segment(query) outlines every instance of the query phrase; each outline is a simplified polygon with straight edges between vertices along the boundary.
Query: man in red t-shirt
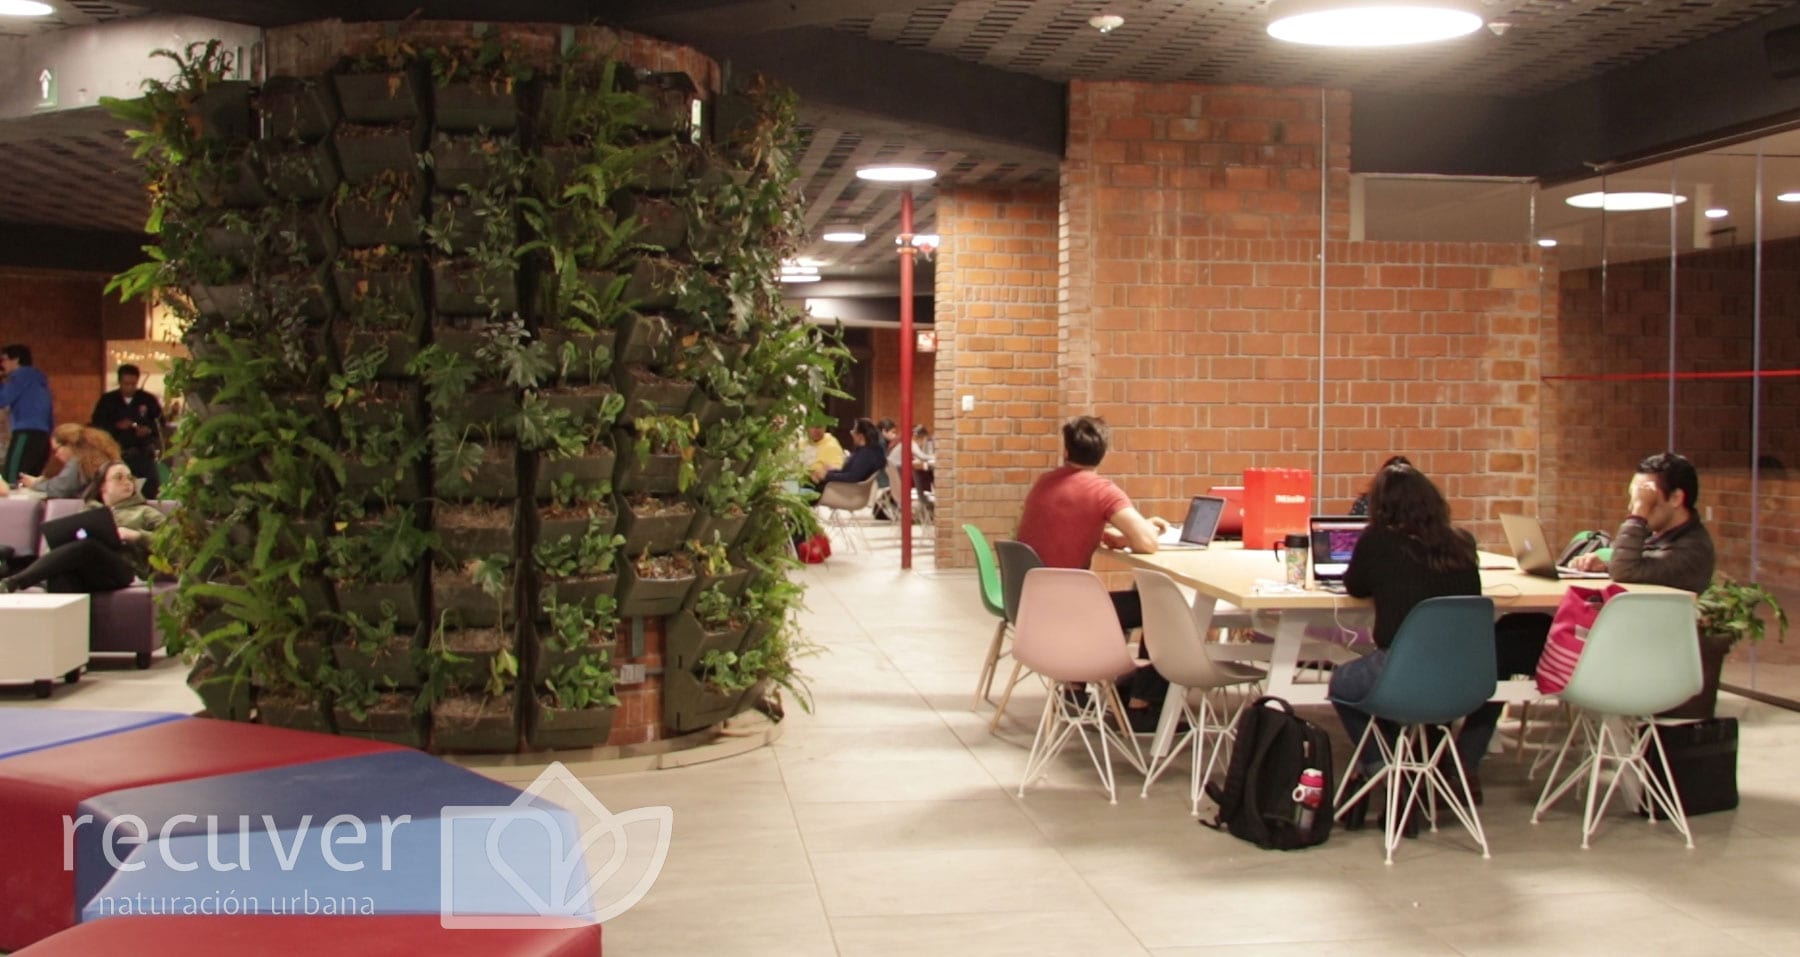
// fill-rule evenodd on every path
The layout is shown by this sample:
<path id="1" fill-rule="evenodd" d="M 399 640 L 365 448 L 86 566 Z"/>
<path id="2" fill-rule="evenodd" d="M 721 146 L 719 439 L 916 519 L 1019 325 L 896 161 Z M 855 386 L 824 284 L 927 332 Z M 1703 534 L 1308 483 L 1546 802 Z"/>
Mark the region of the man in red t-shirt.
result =
<path id="1" fill-rule="evenodd" d="M 1108 431 L 1102 419 L 1082 415 L 1062 425 L 1065 464 L 1040 477 L 1029 491 L 1015 539 L 1032 547 L 1047 567 L 1088 569 L 1095 549 L 1101 546 L 1147 554 L 1156 552 L 1158 534 L 1170 526 L 1162 517 L 1144 517 L 1116 484 L 1096 472 L 1107 451 Z M 1121 690 L 1129 690 L 1134 724 L 1156 720 L 1150 702 L 1160 702 L 1168 683 L 1148 668 Z M 1136 590 L 1110 593 L 1125 632 L 1142 626 L 1141 606 Z"/>

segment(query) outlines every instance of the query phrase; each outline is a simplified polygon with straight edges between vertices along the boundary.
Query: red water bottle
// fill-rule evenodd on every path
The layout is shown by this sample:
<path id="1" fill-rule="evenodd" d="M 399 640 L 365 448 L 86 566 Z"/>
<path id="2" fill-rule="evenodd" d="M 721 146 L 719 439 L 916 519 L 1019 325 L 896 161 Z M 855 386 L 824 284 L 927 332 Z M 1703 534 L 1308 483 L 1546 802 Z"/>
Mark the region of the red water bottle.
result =
<path id="1" fill-rule="evenodd" d="M 1317 769 L 1309 768 L 1303 770 L 1293 794 L 1293 798 L 1296 803 L 1296 824 L 1302 832 L 1308 833 L 1312 830 L 1318 808 L 1322 805 L 1324 784 L 1322 772 Z"/>

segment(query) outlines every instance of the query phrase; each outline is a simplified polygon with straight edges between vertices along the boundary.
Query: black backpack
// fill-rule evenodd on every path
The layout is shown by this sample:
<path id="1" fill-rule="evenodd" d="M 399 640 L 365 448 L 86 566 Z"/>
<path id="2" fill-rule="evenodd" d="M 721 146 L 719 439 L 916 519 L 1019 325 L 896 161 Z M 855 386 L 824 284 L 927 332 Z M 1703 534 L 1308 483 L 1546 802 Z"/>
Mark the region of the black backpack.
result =
<path id="1" fill-rule="evenodd" d="M 1335 781 L 1329 736 L 1321 728 L 1295 715 L 1287 701 L 1274 697 L 1261 697 L 1244 710 L 1235 727 L 1235 740 L 1223 788 L 1208 783 L 1206 794 L 1220 806 L 1215 820 L 1202 823 L 1215 829 L 1227 829 L 1233 835 L 1267 849 L 1289 850 L 1320 844 L 1327 839 L 1333 826 Z M 1322 801 L 1313 814 L 1310 828 L 1301 828 L 1302 806 L 1294 799 L 1303 772 L 1308 769 L 1320 770 L 1324 780 Z"/>

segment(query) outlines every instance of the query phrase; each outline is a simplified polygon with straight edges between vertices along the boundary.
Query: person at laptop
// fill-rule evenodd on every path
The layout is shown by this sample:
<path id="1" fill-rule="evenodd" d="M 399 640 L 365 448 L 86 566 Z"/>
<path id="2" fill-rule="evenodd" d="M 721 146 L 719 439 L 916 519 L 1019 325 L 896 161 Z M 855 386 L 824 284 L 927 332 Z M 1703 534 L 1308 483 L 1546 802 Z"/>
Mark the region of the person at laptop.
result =
<path id="1" fill-rule="evenodd" d="M 1438 489 L 1424 474 L 1407 464 L 1392 464 L 1378 472 L 1368 493 L 1369 525 L 1358 540 L 1344 575 L 1344 587 L 1351 596 L 1373 599 L 1376 608 L 1373 635 L 1376 651 L 1335 668 L 1330 683 L 1330 696 L 1351 742 L 1359 741 L 1371 719 L 1368 714 L 1340 701 L 1362 699 L 1373 687 L 1386 664 L 1387 651 L 1407 615 L 1417 604 L 1433 597 L 1482 594 L 1476 543 L 1472 535 L 1451 525 L 1449 506 Z M 1361 754 L 1361 767 L 1348 769 L 1354 780 L 1346 785 L 1346 794 L 1360 786 L 1360 780 L 1378 771 L 1381 763 L 1380 751 L 1370 748 Z M 1361 826 L 1367 805 L 1365 801 L 1345 814 L 1346 826 Z"/>
<path id="2" fill-rule="evenodd" d="M 66 423 L 53 430 L 51 437 L 52 457 L 63 466 L 56 475 L 46 478 L 30 475 L 20 476 L 20 484 L 48 498 L 93 498 L 108 463 L 123 460 L 122 450 L 107 432 L 75 423 Z"/>
<path id="3" fill-rule="evenodd" d="M 1039 477 L 1027 494 L 1015 539 L 1031 547 L 1047 567 L 1087 569 L 1098 546 L 1147 554 L 1157 552 L 1159 534 L 1170 526 L 1162 517 L 1144 517 L 1122 489 L 1096 471 L 1107 453 L 1109 432 L 1102 418 L 1081 415 L 1062 425 L 1065 464 Z M 1134 728 L 1153 727 L 1157 716 L 1150 702 L 1161 703 L 1168 687 L 1166 681 L 1148 665 L 1120 688 L 1129 694 L 1128 708 Z M 1127 633 L 1142 626 L 1142 608 L 1136 590 L 1110 593 L 1122 627 Z"/>
<path id="4" fill-rule="evenodd" d="M 1368 516 L 1368 502 L 1369 492 L 1374 480 L 1373 475 L 1364 486 L 1353 502 L 1348 513 L 1353 516 Z M 1413 465 L 1405 455 L 1394 455 L 1386 460 L 1376 474 L 1380 475 L 1380 471 L 1395 465 Z"/>
<path id="5" fill-rule="evenodd" d="M 1678 588 L 1698 594 L 1710 586 L 1715 568 L 1714 543 L 1695 510 L 1698 496 L 1698 472 L 1687 458 L 1670 450 L 1641 460 L 1631 481 L 1629 511 L 1613 538 L 1610 559 L 1591 553 L 1571 560 L 1570 566 L 1582 571 L 1606 572 L 1613 580 L 1623 583 L 1655 584 Z"/>
<path id="6" fill-rule="evenodd" d="M 137 577 L 149 577 L 149 543 L 151 534 L 167 520 L 165 514 L 142 498 L 130 467 L 119 461 L 106 466 L 98 492 L 98 503 L 90 506 L 110 508 L 120 542 L 118 549 L 88 537 L 58 545 L 18 573 L 0 580 L 0 593 L 17 592 L 42 583 L 50 593 L 96 593 L 127 588 Z"/>

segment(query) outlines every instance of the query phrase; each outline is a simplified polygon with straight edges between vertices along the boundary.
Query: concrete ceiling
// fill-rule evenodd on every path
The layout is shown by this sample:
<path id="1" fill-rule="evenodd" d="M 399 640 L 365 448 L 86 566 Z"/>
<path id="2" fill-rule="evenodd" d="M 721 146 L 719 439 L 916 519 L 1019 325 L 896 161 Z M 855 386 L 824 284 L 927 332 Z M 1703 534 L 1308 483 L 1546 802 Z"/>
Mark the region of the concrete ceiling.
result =
<path id="1" fill-rule="evenodd" d="M 1353 160 L 1360 171 L 1567 178 L 1593 161 L 1606 162 L 1800 116 L 1800 82 L 1786 75 L 1771 33 L 1800 26 L 1800 6 L 1785 0 L 1491 0 L 1483 5 L 1489 23 L 1506 25 L 1441 45 L 1405 50 L 1325 50 L 1284 45 L 1266 36 L 1267 0 L 626 0 L 451 0 L 420 5 L 414 0 L 142 0 L 131 7 L 80 0 L 52 0 L 60 15 L 31 29 L 63 29 L 142 12 L 186 14 L 266 27 L 332 16 L 352 20 L 405 18 L 422 7 L 431 17 L 492 21 L 601 22 L 693 45 L 739 68 L 767 72 L 799 91 L 808 136 L 800 162 L 810 228 L 838 218 L 861 221 L 871 237 L 858 247 L 815 243 L 806 252 L 830 262 L 819 295 L 891 292 L 899 201 L 894 190 L 865 186 L 853 176 L 856 166 L 885 160 L 925 162 L 942 171 L 938 186 L 1054 184 L 1063 141 L 1064 87 L 1070 79 L 1330 86 L 1357 92 Z M 8 182 L 0 188 L 0 222 L 39 223 L 110 232 L 133 232 L 144 218 L 123 138 L 91 115 L 0 120 L 0 143 L 10 160 Z M 1102 10 L 1125 17 L 1125 25 L 1104 36 L 1085 22 Z M 935 230 L 934 189 L 920 193 L 918 230 Z M 16 21 L 0 21 L 0 59 L 7 37 Z"/>

